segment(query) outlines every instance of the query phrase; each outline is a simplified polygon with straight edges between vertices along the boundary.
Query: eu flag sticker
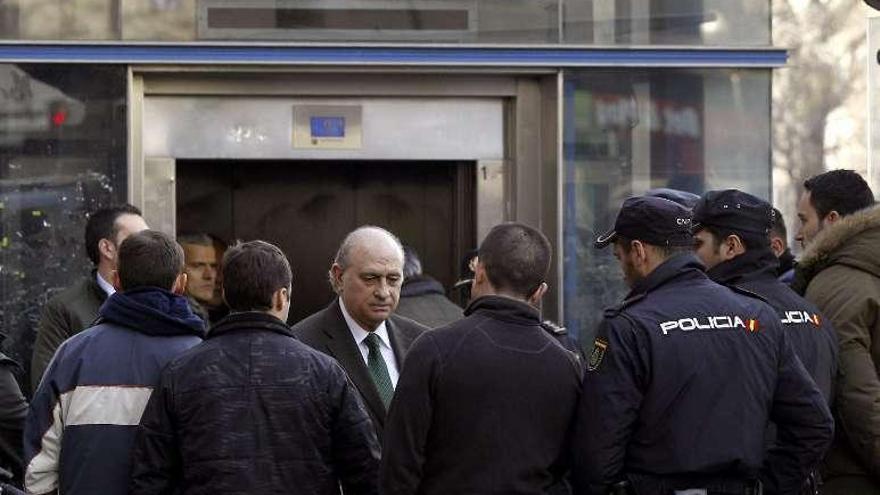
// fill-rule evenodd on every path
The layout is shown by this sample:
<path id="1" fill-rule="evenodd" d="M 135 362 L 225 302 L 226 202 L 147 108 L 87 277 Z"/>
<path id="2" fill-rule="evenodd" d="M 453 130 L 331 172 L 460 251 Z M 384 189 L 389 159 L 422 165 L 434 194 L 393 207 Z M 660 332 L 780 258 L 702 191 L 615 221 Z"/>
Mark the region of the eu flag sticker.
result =
<path id="1" fill-rule="evenodd" d="M 345 118 L 340 116 L 312 116 L 310 119 L 310 129 L 312 138 L 345 138 Z"/>

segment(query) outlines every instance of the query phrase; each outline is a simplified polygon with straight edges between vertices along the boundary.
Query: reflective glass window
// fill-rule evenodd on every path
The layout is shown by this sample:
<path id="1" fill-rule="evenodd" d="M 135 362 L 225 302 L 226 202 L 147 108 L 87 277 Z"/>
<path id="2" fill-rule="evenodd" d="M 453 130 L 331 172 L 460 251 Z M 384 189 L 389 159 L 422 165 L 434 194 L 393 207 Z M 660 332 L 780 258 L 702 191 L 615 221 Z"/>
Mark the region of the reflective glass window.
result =
<path id="1" fill-rule="evenodd" d="M 54 0 L 0 0 L 0 37 L 10 39 L 55 40 L 79 40 L 272 41 L 357 41 L 540 44 L 563 43 L 608 45 L 633 44 L 766 46 L 770 44 L 770 3 L 765 0 L 366 0 L 71 0 L 60 3 Z"/>
<path id="2" fill-rule="evenodd" d="M 84 229 L 87 212 L 126 199 L 126 69 L 120 66 L 22 65 L 0 64 L 0 315 L 4 351 L 28 369 L 31 349 L 42 307 L 47 300 L 89 272 L 92 267 L 84 249 Z"/>
<path id="3" fill-rule="evenodd" d="M 768 199 L 770 190 L 770 70 L 692 70 L 577 71 L 567 74 L 565 88 L 564 150 L 565 154 L 564 199 L 564 293 L 566 325 L 579 334 L 584 345 L 588 345 L 604 308 L 618 304 L 627 292 L 620 269 L 611 249 L 597 250 L 592 246 L 595 238 L 613 226 L 619 207 L 625 199 L 653 188 L 672 188 L 700 194 L 708 190 L 737 188 Z"/>
<path id="4" fill-rule="evenodd" d="M 703 45 L 767 46 L 771 44 L 770 2 L 762 0 L 588 0 L 565 3 L 564 41 L 568 43 L 611 45 Z"/>

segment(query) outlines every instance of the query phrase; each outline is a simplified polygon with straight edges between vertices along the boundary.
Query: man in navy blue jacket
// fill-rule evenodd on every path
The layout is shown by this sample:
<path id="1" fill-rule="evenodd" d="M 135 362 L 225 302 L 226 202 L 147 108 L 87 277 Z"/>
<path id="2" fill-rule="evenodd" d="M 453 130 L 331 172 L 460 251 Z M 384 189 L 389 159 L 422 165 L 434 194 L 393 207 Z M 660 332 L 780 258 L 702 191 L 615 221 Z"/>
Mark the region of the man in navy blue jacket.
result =
<path id="1" fill-rule="evenodd" d="M 574 481 L 577 494 L 604 495 L 614 485 L 628 480 L 637 495 L 666 495 L 677 492 L 716 495 L 749 495 L 759 493 L 757 478 L 765 462 L 775 470 L 778 494 L 797 494 L 809 472 L 822 457 L 833 436 L 833 421 L 826 401 L 798 359 L 774 309 L 750 293 L 716 284 L 707 278 L 703 266 L 692 252 L 691 211 L 673 202 L 653 197 L 629 198 L 622 207 L 612 230 L 595 241 L 598 248 L 612 246 L 631 291 L 620 306 L 607 310 L 597 332 L 584 381 L 574 439 Z M 770 419 L 776 424 L 778 434 L 775 450 L 765 457 L 765 430 Z"/>
<path id="2" fill-rule="evenodd" d="M 96 325 L 66 340 L 57 350 L 31 404 L 25 428 L 26 490 L 35 494 L 62 493 L 69 495 L 100 493 L 104 495 L 127 494 L 130 469 L 130 451 L 138 423 L 163 367 L 172 357 L 201 342 L 204 332 L 204 322 L 192 313 L 185 297 L 184 255 L 181 246 L 161 232 L 143 231 L 127 238 L 120 246 L 118 271 L 114 273 L 114 284 L 117 290 L 101 307 Z"/>
<path id="3" fill-rule="evenodd" d="M 738 190 L 708 191 L 694 208 L 694 228 L 696 243 L 696 253 L 707 269 L 707 276 L 717 283 L 750 291 L 762 297 L 778 311 L 782 325 L 786 329 L 794 350 L 827 400 L 831 405 L 833 384 L 837 371 L 837 339 L 829 320 L 823 317 L 817 308 L 776 278 L 778 262 L 771 248 L 768 233 L 773 226 L 775 213 L 771 205 L 764 200 Z"/>
<path id="4" fill-rule="evenodd" d="M 832 389 L 837 370 L 837 339 L 829 321 L 821 315 L 816 307 L 777 279 L 778 261 L 770 245 L 769 233 L 774 223 L 774 208 L 765 201 L 742 191 L 731 189 L 707 192 L 695 206 L 692 230 L 695 234 L 696 253 L 707 269 L 707 276 L 716 283 L 754 293 L 763 298 L 778 312 L 781 323 L 793 348 L 807 371 L 814 380 L 830 406 L 832 401 Z M 777 493 L 777 470 L 768 465 L 762 477 L 765 494 Z M 811 477 L 811 483 L 816 483 L 815 477 Z M 775 455 L 771 449 L 770 459 Z"/>

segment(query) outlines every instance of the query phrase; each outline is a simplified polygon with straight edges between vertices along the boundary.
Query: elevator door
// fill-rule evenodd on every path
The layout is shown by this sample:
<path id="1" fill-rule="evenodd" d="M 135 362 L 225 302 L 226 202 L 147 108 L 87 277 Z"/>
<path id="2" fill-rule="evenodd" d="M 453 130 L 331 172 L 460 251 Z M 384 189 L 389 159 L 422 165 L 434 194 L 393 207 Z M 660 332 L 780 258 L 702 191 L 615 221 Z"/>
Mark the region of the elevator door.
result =
<path id="1" fill-rule="evenodd" d="M 346 233 L 361 225 L 370 224 L 387 228 L 420 254 L 424 272 L 439 280 L 448 290 L 457 279 L 460 260 L 475 245 L 474 162 L 378 161 L 248 161 L 178 160 L 176 166 L 177 233 L 210 233 L 226 241 L 263 239 L 279 246 L 289 258 L 294 273 L 293 298 L 289 322 L 294 323 L 327 305 L 334 296 L 328 284 L 328 272 L 337 248 Z"/>

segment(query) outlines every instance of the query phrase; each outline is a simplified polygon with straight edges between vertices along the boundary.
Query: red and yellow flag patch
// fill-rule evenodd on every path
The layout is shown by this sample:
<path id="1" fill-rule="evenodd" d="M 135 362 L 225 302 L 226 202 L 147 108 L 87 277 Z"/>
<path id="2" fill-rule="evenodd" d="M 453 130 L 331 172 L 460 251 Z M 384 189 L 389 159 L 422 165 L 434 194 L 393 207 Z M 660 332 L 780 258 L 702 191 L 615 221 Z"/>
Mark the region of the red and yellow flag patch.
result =
<path id="1" fill-rule="evenodd" d="M 758 332 L 760 329 L 760 324 L 758 320 L 754 319 L 750 319 L 746 321 L 746 329 L 750 332 L 755 333 L 753 332 Z"/>

